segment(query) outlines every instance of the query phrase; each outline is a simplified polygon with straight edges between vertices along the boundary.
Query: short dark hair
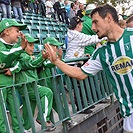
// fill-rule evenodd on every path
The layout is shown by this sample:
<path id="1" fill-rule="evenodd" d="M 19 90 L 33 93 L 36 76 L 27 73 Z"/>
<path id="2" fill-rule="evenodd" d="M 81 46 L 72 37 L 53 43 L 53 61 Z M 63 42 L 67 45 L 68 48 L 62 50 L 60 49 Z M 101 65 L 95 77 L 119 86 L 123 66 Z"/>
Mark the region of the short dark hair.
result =
<path id="1" fill-rule="evenodd" d="M 73 9 L 73 8 L 75 4 L 76 3 L 71 3 L 70 7 Z"/>
<path id="2" fill-rule="evenodd" d="M 111 14 L 114 21 L 114 22 L 118 24 L 119 20 L 118 22 L 118 15 L 116 9 L 112 6 L 108 4 L 104 4 L 104 5 L 99 6 L 92 10 L 91 14 L 90 14 L 92 18 L 93 14 L 95 14 L 97 11 L 101 17 L 102 18 L 104 19 L 109 12 Z"/>
<path id="3" fill-rule="evenodd" d="M 79 23 L 83 22 L 83 20 L 81 20 L 81 18 L 77 16 L 76 16 L 72 18 L 71 17 L 69 25 L 69 29 L 74 30 Z"/>

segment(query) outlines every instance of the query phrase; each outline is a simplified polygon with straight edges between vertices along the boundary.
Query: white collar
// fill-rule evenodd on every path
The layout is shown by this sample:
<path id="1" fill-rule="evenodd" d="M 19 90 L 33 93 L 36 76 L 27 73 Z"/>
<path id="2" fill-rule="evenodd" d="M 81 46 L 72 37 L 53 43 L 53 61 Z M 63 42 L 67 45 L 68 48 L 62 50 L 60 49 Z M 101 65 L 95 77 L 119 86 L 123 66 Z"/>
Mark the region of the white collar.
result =
<path id="1" fill-rule="evenodd" d="M 4 44 L 13 45 L 15 44 L 12 44 L 5 42 L 5 40 L 1 38 L 0 37 L 0 41 L 4 43 Z"/>

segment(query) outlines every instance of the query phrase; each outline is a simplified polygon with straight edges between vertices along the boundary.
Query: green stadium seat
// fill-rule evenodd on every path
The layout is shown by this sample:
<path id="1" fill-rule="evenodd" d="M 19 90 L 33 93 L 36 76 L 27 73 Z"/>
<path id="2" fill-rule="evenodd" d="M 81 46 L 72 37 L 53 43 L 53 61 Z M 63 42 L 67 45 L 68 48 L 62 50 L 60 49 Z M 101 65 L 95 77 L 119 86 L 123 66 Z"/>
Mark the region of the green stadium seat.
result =
<path id="1" fill-rule="evenodd" d="M 31 21 L 27 19 L 25 20 L 26 19 L 22 19 L 23 24 L 31 25 Z"/>
<path id="2" fill-rule="evenodd" d="M 56 37 L 56 33 L 54 29 L 50 29 L 49 32 L 50 30 L 50 36 L 52 37 Z"/>
<path id="3" fill-rule="evenodd" d="M 37 34 L 37 38 L 40 40 L 40 44 L 43 44 L 43 40 L 47 38 L 48 37 L 47 34 Z"/>
<path id="4" fill-rule="evenodd" d="M 45 34 L 45 35 L 50 33 L 49 28 L 49 27 L 42 26 L 41 25 L 39 29 L 41 34 Z"/>
<path id="5" fill-rule="evenodd" d="M 44 27 L 48 26 L 48 23 L 44 21 L 39 21 L 39 26 L 46 26 Z"/>
<path id="6" fill-rule="evenodd" d="M 24 34 L 27 33 L 31 34 L 31 32 L 28 27 L 27 25 L 26 29 L 22 30 L 22 31 Z"/>
<path id="7" fill-rule="evenodd" d="M 38 46 L 38 44 L 34 43 L 34 52 L 39 51 Z"/>
<path id="8" fill-rule="evenodd" d="M 40 32 L 37 26 L 28 26 L 31 32 L 31 34 L 35 34 L 35 35 L 39 33 L 40 33 Z"/>
<path id="9" fill-rule="evenodd" d="M 31 16 L 25 15 L 22 17 L 26 20 L 31 20 Z"/>
<path id="10" fill-rule="evenodd" d="M 39 21 L 35 20 L 31 20 L 32 27 L 33 26 L 39 26 Z"/>

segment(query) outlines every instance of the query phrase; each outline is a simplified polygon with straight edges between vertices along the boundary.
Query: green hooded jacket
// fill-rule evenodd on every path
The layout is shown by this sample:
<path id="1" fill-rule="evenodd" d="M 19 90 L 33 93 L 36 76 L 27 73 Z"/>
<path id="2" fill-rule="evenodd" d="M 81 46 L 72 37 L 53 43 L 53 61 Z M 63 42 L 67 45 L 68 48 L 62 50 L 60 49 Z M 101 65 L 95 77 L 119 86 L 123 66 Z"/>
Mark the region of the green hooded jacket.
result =
<path id="1" fill-rule="evenodd" d="M 14 84 L 13 76 L 5 76 L 4 74 L 4 70 L 2 69 L 7 68 L 9 68 L 14 65 L 14 69 L 12 70 L 15 70 L 17 68 L 18 64 L 18 62 L 14 63 L 14 62 L 20 55 L 23 51 L 21 46 L 18 44 L 6 44 L 1 38 L 0 43 L 0 87 L 9 86 Z"/>
<path id="2" fill-rule="evenodd" d="M 82 33 L 89 35 L 96 35 L 96 33 L 91 29 L 92 25 L 92 21 L 90 17 L 89 16 L 85 16 L 81 19 L 84 21 L 83 24 Z M 91 55 L 95 49 L 95 44 L 87 46 L 85 46 L 84 54 L 85 53 L 86 54 L 90 54 Z"/>
<path id="3" fill-rule="evenodd" d="M 38 77 L 36 69 L 37 67 L 41 66 L 44 60 L 42 57 L 42 53 L 40 53 L 37 57 L 33 59 L 33 57 L 29 55 L 25 52 L 26 53 L 22 53 L 20 56 L 20 59 L 18 60 L 20 63 L 21 70 L 18 74 L 17 72 L 15 78 L 15 83 L 17 84 L 19 83 L 30 82 L 38 80 Z"/>

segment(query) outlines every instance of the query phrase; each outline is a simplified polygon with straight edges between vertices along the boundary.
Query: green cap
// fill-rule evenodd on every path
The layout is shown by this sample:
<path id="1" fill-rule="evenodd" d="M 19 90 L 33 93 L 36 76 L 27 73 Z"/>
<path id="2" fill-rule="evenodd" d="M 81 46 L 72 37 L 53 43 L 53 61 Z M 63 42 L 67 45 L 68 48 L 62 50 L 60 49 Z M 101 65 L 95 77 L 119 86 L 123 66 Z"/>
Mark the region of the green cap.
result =
<path id="1" fill-rule="evenodd" d="M 27 26 L 28 25 L 18 23 L 18 22 L 12 19 L 3 19 L 0 23 L 0 33 L 3 31 L 7 28 L 14 26 L 14 27 L 18 27 L 21 29 L 19 30 L 24 30 Z"/>
<path id="2" fill-rule="evenodd" d="M 61 43 L 56 39 L 53 37 L 48 37 L 44 40 L 44 44 L 49 43 L 51 45 L 58 46 L 62 46 L 64 44 L 62 43 Z"/>
<path id="3" fill-rule="evenodd" d="M 92 10 L 88 10 L 84 13 L 87 15 L 89 15 L 90 14 Z"/>
<path id="4" fill-rule="evenodd" d="M 25 36 L 29 43 L 39 43 L 39 39 L 37 39 L 33 38 L 30 34 L 26 33 Z"/>
<path id="5" fill-rule="evenodd" d="M 94 8 L 96 8 L 96 5 L 94 4 L 89 4 L 86 6 L 86 10 L 85 14 L 88 15 L 89 15 Z"/>

